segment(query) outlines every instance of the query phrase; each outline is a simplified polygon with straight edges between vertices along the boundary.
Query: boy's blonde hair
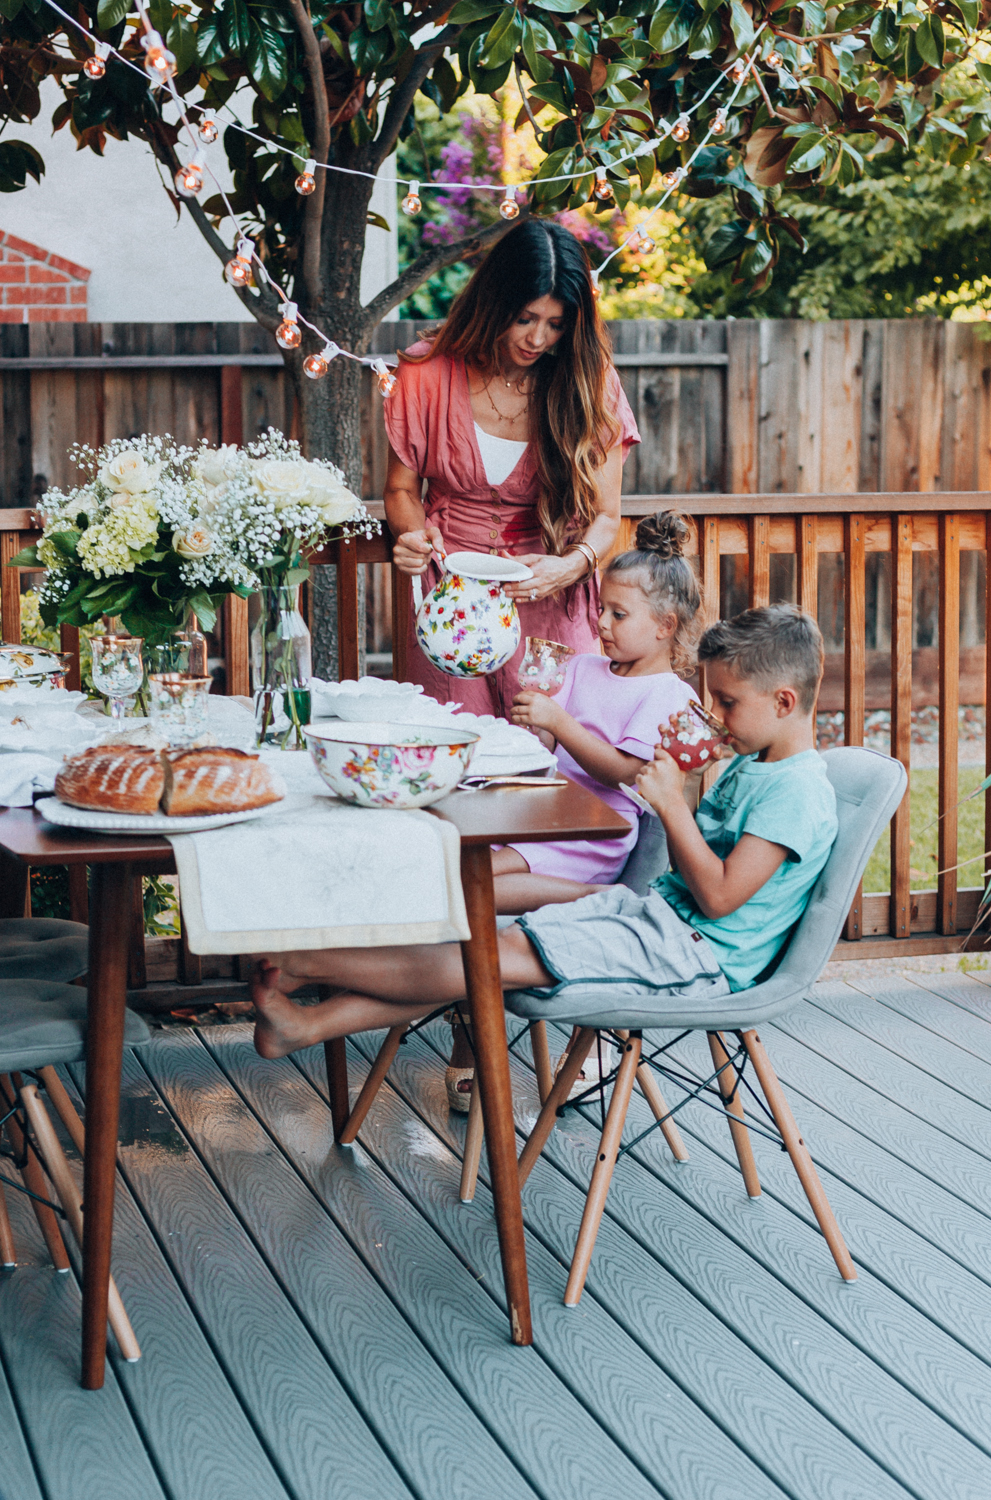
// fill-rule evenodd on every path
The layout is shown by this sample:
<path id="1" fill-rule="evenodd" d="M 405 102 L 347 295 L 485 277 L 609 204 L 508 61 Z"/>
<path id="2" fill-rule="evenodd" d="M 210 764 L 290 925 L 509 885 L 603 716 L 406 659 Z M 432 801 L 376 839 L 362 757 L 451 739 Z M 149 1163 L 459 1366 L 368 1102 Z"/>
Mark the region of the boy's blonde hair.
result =
<path id="1" fill-rule="evenodd" d="M 745 610 L 729 621 L 719 621 L 706 630 L 700 641 L 698 655 L 700 663 L 722 661 L 740 678 L 756 682 L 763 691 L 770 691 L 785 684 L 797 691 L 799 711 L 807 715 L 814 709 L 824 668 L 824 644 L 818 625 L 812 616 L 790 603 Z"/>

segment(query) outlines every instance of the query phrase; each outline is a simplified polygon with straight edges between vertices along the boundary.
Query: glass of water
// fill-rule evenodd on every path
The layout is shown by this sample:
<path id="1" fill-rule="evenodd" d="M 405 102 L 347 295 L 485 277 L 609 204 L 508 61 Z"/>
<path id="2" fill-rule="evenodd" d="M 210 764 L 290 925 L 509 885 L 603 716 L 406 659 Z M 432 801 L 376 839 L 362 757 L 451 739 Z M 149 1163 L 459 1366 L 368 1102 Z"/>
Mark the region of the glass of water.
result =
<path id="1" fill-rule="evenodd" d="M 92 676 L 94 685 L 100 693 L 109 699 L 111 718 L 118 722 L 124 717 L 126 700 L 138 692 L 143 682 L 142 639 L 115 635 L 103 635 L 92 638 Z"/>
<path id="2" fill-rule="evenodd" d="M 211 677 L 198 677 L 178 672 L 150 673 L 149 682 L 149 715 L 152 722 L 174 748 L 189 746 L 207 733 L 208 697 L 212 683 Z"/>

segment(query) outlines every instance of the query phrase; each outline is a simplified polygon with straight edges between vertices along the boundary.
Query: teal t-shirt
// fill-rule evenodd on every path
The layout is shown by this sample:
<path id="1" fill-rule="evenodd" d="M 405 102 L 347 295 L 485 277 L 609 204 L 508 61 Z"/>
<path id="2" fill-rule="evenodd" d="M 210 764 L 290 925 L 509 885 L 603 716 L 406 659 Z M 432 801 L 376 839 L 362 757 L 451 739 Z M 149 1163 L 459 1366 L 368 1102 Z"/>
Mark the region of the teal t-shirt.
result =
<path id="1" fill-rule="evenodd" d="M 768 881 L 738 910 L 720 918 L 708 918 L 700 911 L 685 881 L 673 870 L 652 883 L 682 919 L 707 938 L 734 992 L 748 986 L 774 959 L 803 912 L 813 886 L 826 861 L 838 829 L 834 792 L 821 757 L 812 749 L 779 761 L 764 764 L 752 756 L 736 756 L 700 804 L 695 819 L 708 846 L 724 860 L 745 832 L 786 848 L 790 853 Z"/>

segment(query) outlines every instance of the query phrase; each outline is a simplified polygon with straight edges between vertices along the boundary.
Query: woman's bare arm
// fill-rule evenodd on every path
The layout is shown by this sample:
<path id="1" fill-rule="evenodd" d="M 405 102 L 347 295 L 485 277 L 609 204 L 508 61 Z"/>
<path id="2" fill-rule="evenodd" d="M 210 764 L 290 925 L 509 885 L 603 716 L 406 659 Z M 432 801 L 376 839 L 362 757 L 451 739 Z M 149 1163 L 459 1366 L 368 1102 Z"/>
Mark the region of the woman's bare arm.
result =
<path id="1" fill-rule="evenodd" d="M 390 445 L 389 460 L 384 496 L 387 523 L 394 539 L 393 560 L 399 570 L 409 574 L 421 574 L 427 569 L 432 549 L 444 550 L 444 538 L 437 526 L 428 526 L 421 496 L 422 479 L 401 461 Z"/>

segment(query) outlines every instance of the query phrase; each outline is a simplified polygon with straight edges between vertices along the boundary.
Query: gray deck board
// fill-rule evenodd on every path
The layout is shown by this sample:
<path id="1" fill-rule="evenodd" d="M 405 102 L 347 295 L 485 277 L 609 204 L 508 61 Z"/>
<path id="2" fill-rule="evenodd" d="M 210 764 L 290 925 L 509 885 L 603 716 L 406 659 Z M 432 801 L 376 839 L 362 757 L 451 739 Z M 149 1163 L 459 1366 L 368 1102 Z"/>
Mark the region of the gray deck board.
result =
<path id="1" fill-rule="evenodd" d="M 425 1500 L 906 1500 L 988 1500 L 991 1480 L 991 976 L 932 973 L 825 986 L 763 1034 L 861 1274 L 856 1286 L 842 1285 L 787 1158 L 770 1142 L 754 1139 L 764 1195 L 747 1200 L 724 1120 L 696 1104 L 679 1117 L 692 1160 L 677 1166 L 655 1132 L 619 1162 L 581 1307 L 567 1311 L 560 1300 L 597 1138 L 594 1117 L 570 1114 L 557 1128 L 523 1196 L 536 1338 L 530 1351 L 510 1346 L 485 1161 L 474 1205 L 460 1205 L 458 1183 L 465 1122 L 447 1112 L 441 1055 L 449 1034 L 438 1023 L 403 1048 L 352 1152 L 333 1146 L 321 1048 L 272 1065 L 256 1058 L 246 1026 L 163 1031 L 125 1073 L 114 1269 L 145 1354 L 133 1367 L 113 1356 L 102 1393 L 78 1388 L 79 1296 L 77 1275 L 55 1276 L 26 1202 L 8 1193 L 21 1264 L 0 1282 L 0 1500 Z M 526 1047 L 512 1064 L 519 1133 L 527 1131 L 537 1103 Z M 352 1085 L 360 1083 L 379 1038 L 369 1034 L 349 1048 Z M 679 1043 L 679 1057 L 708 1066 L 703 1038 Z M 643 1099 L 634 1094 L 627 1138 L 650 1119 Z"/>

